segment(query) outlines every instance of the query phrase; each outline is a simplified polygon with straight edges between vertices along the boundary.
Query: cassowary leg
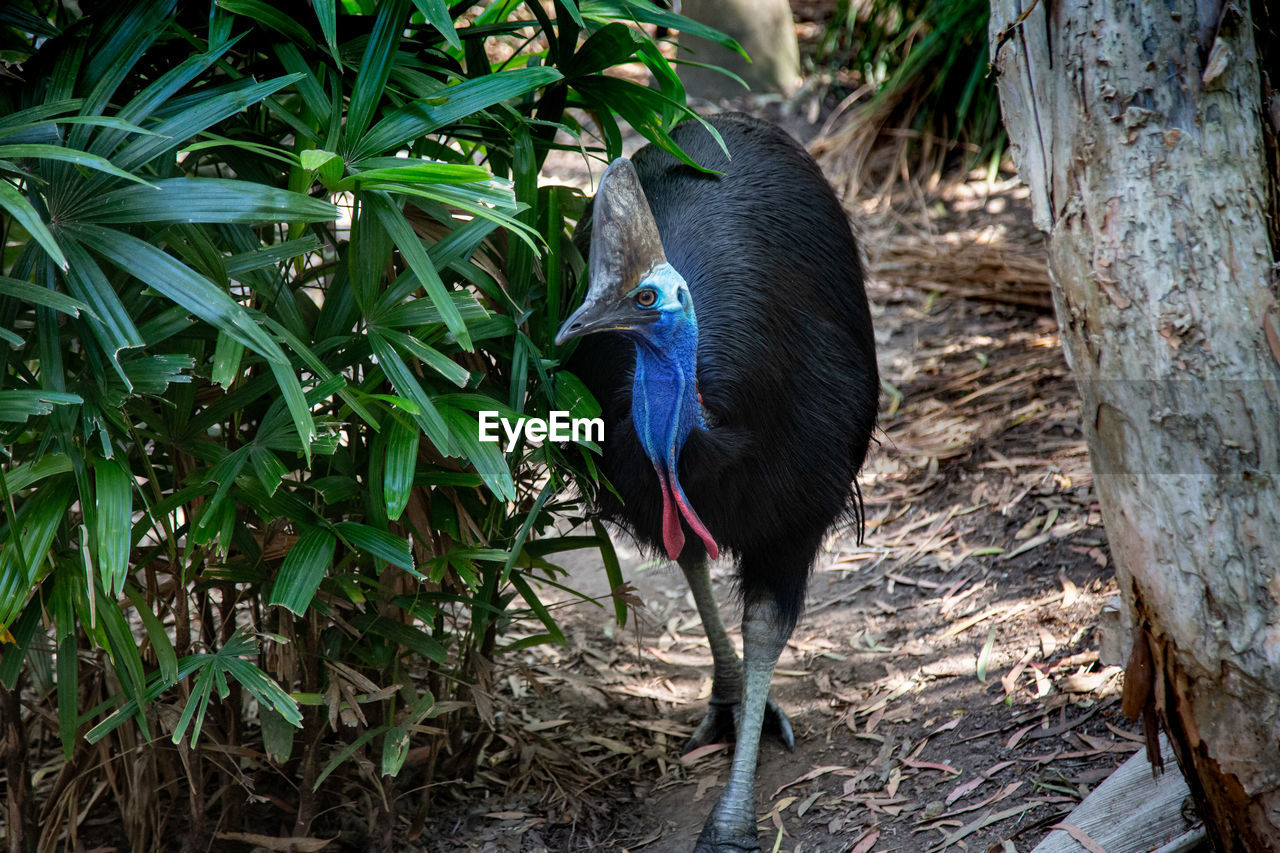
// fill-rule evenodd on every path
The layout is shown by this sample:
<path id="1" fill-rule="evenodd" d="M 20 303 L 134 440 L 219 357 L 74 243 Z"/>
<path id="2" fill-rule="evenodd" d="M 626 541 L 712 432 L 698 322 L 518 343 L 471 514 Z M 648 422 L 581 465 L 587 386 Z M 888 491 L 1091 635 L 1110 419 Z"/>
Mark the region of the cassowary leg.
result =
<path id="1" fill-rule="evenodd" d="M 754 795 L 754 783 L 761 731 L 769 701 L 770 682 L 779 656 L 788 638 L 789 631 L 782 628 L 777 605 L 770 600 L 746 605 L 743 620 L 744 662 L 744 685 L 741 717 L 736 747 L 728 781 L 698 838 L 694 853 L 727 853 L 731 851 L 759 851 Z"/>
<path id="2" fill-rule="evenodd" d="M 713 681 L 708 711 L 686 744 L 684 753 L 709 744 L 732 742 L 736 737 L 741 711 L 743 668 L 722 621 L 712 587 L 708 562 L 705 558 L 694 561 L 681 561 L 680 565 L 690 586 L 713 657 Z M 765 709 L 764 730 L 779 737 L 789 750 L 794 750 L 794 736 L 788 718 L 770 696 Z"/>

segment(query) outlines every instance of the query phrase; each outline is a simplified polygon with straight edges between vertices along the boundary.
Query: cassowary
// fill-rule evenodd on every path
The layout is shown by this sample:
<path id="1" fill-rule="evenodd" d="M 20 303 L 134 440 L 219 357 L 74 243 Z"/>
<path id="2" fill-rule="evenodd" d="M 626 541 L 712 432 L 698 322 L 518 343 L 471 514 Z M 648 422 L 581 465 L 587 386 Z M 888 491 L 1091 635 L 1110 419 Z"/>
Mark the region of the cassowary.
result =
<path id="1" fill-rule="evenodd" d="M 879 386 L 871 323 L 856 245 L 845 214 L 818 167 L 803 149 L 779 128 L 745 115 L 727 114 L 710 119 L 729 151 L 728 159 L 707 129 L 694 121 L 676 127 L 673 138 L 695 161 L 720 174 L 699 172 L 652 145 L 610 164 L 576 239 L 588 248 L 589 287 L 583 303 L 560 328 L 556 343 L 583 336 L 568 364 L 600 401 L 606 423 L 601 470 L 618 494 L 600 489 L 599 512 L 679 562 L 692 590 L 714 657 L 714 678 L 709 710 L 685 749 L 737 738 L 729 780 L 698 837 L 697 851 L 758 850 L 753 783 L 762 724 L 794 747 L 790 723 L 768 694 L 774 667 L 800 615 L 810 568 L 827 529 L 851 512 L 861 529 L 861 503 L 855 480 L 872 436 Z M 717 610 L 707 564 L 722 551 L 736 556 L 745 660 L 739 661 Z"/>

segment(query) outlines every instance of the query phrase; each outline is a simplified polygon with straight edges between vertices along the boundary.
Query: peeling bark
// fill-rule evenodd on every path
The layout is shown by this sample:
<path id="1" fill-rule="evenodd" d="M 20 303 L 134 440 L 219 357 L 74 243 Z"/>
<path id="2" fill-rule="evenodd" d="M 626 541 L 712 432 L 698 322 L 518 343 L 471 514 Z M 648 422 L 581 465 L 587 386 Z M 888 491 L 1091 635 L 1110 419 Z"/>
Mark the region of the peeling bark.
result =
<path id="1" fill-rule="evenodd" d="M 1217 851 L 1280 850 L 1280 406 L 1280 314 L 1267 215 L 1273 179 L 1264 156 L 1263 95 L 1249 3 L 1175 0 L 1158 3 L 1051 2 L 1044 0 L 993 0 L 991 41 L 1005 119 L 1038 226 L 1048 232 L 1053 296 L 1069 364 L 1077 377 L 1099 498 L 1122 588 L 1150 647 L 1150 701 L 1168 731 Z"/>

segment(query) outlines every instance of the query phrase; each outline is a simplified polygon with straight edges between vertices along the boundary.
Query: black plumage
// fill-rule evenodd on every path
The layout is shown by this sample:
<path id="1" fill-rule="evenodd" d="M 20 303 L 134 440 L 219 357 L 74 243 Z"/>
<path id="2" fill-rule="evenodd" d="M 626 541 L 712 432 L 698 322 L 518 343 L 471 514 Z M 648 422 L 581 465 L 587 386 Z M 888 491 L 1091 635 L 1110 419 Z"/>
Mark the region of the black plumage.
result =
<path id="1" fill-rule="evenodd" d="M 711 118 L 733 157 L 728 160 L 708 130 L 691 121 L 677 127 L 673 137 L 695 161 L 724 174 L 716 176 L 694 170 L 655 146 L 644 147 L 632 158 L 658 227 L 668 261 L 688 282 L 698 321 L 698 387 L 711 430 L 692 432 L 680 459 L 680 477 L 691 502 L 720 545 L 739 559 L 740 590 L 747 602 L 769 594 L 779 603 L 788 631 L 800 613 L 809 570 L 824 533 L 851 510 L 858 512 L 855 478 L 867 451 L 875 419 L 879 386 L 871 324 L 857 247 L 841 205 L 810 155 L 779 127 L 742 114 L 725 114 Z M 623 498 L 601 488 L 598 510 L 653 548 L 661 546 L 661 500 L 656 477 L 630 422 L 634 345 L 616 333 L 583 337 L 569 365 L 602 404 L 605 424 L 602 471 Z M 702 544 L 690 535 L 684 556 L 695 557 Z M 590 236 L 589 222 L 574 239 L 586 250 Z"/>
<path id="2" fill-rule="evenodd" d="M 568 365 L 601 401 L 605 423 L 601 469 L 614 490 L 599 489 L 599 513 L 629 529 L 640 542 L 676 557 L 690 585 L 713 653 L 714 672 L 709 711 L 690 739 L 688 749 L 738 735 L 730 777 L 697 839 L 698 853 L 759 850 L 754 807 L 754 775 L 761 729 L 773 728 L 790 747 L 794 740 L 786 715 L 768 696 L 772 672 L 801 612 L 808 576 L 825 532 L 848 513 L 861 524 L 861 503 L 855 480 L 869 447 L 879 388 L 871 323 L 856 244 L 843 209 L 808 153 L 779 128 L 741 114 L 711 118 L 729 151 L 728 158 L 707 128 L 693 121 L 677 127 L 672 136 L 690 157 L 717 173 L 701 172 L 652 145 L 610 165 L 602 179 L 593 216 L 587 215 L 575 239 L 590 257 L 591 280 L 583 305 L 565 322 L 556 341 L 582 338 Z M 739 661 L 716 607 L 706 558 L 717 549 L 736 558 L 743 609 L 743 658 Z"/>

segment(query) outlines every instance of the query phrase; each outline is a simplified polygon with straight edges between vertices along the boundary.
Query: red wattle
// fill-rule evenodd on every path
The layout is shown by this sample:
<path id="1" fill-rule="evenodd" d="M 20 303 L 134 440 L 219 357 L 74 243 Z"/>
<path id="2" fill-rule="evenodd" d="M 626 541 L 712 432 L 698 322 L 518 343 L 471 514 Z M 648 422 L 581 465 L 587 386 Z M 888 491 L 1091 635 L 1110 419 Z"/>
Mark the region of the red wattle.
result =
<path id="1" fill-rule="evenodd" d="M 685 500 L 678 486 L 674 491 L 681 513 L 686 521 L 694 532 L 703 542 L 706 550 L 711 559 L 716 559 L 718 555 L 718 547 L 712 536 L 693 509 Z"/>
<path id="2" fill-rule="evenodd" d="M 665 549 L 670 559 L 677 560 L 684 546 L 685 538 L 676 509 L 673 491 L 665 473 L 660 467 L 655 466 L 662 494 L 663 504 L 663 539 Z"/>
<path id="3" fill-rule="evenodd" d="M 663 497 L 663 538 L 665 550 L 672 560 L 677 560 L 684 546 L 685 538 L 680 521 L 681 515 L 702 542 L 712 560 L 718 558 L 718 547 L 710 533 L 686 499 L 674 475 L 664 471 L 655 465 Z"/>

